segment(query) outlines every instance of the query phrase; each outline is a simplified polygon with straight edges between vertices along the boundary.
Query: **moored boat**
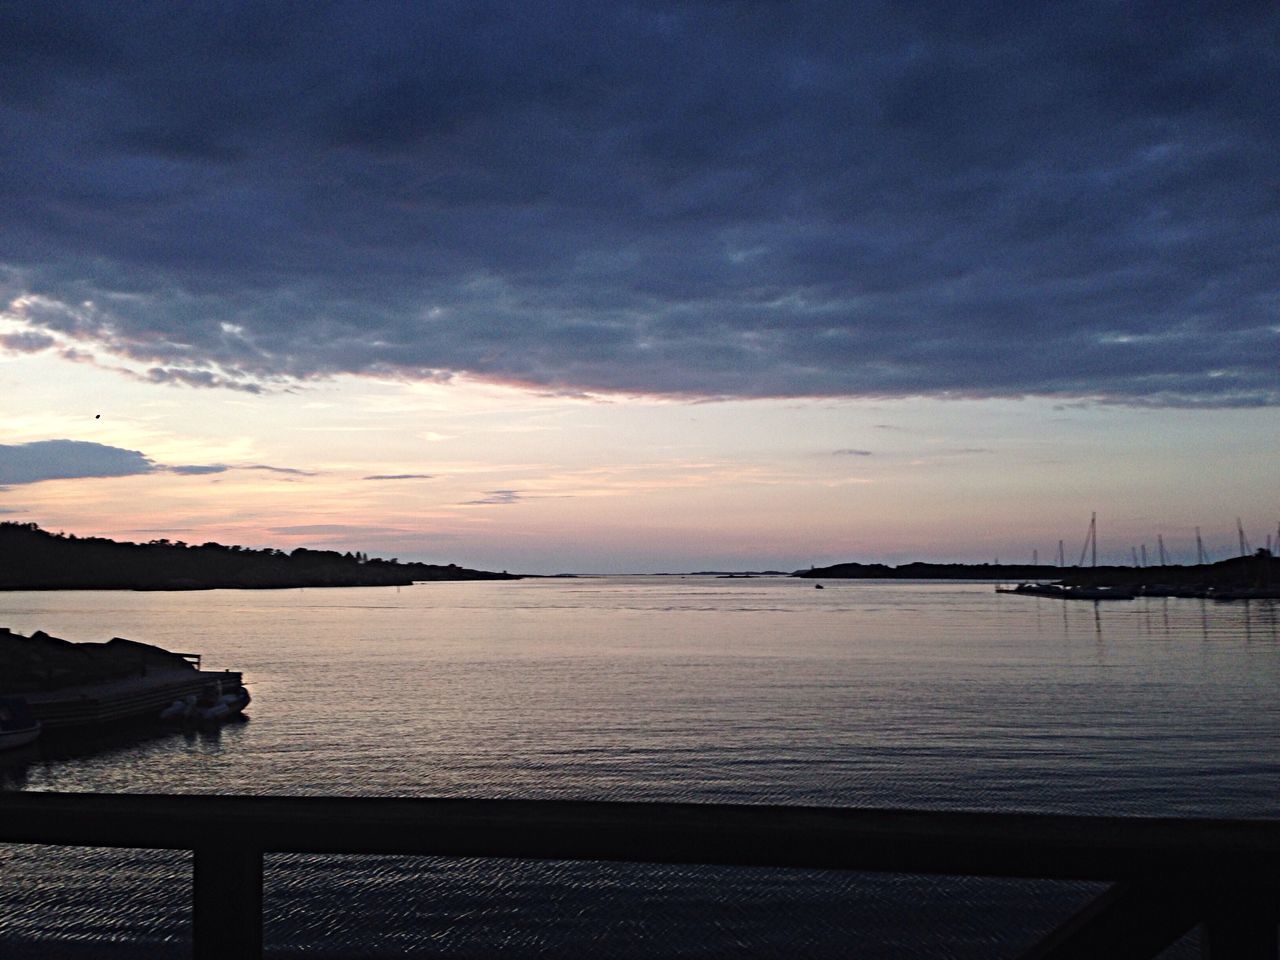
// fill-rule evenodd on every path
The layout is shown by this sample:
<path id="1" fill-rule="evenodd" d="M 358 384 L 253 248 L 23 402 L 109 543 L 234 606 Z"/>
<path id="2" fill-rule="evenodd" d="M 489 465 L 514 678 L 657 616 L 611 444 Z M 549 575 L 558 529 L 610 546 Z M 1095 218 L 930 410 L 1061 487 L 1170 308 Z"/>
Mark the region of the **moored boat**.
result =
<path id="1" fill-rule="evenodd" d="M 18 698 L 0 698 L 0 750 L 20 747 L 33 742 L 39 737 L 43 725 L 32 715 L 25 701 Z"/>
<path id="2" fill-rule="evenodd" d="M 995 592 L 1014 594 L 1050 597 L 1064 599 L 1108 600 L 1132 600 L 1136 594 L 1132 588 L 1117 586 L 1065 586 L 1060 584 L 1027 582 L 1019 584 L 1012 588 L 997 587 Z"/>
<path id="3" fill-rule="evenodd" d="M 237 684 L 231 688 L 207 691 L 201 696 L 190 695 L 175 700 L 157 715 L 163 722 L 182 724 L 211 724 L 225 722 L 240 714 L 251 701 L 251 696 L 243 685 Z"/>
<path id="4" fill-rule="evenodd" d="M 1026 595 L 1054 597 L 1060 598 L 1065 595 L 1064 587 L 1057 583 L 1023 582 L 1012 588 L 996 586 L 996 592 Z"/>
<path id="5" fill-rule="evenodd" d="M 1064 589 L 1062 596 L 1067 599 L 1106 600 L 1133 600 L 1135 596 L 1134 590 L 1130 587 L 1116 586 L 1069 586 Z"/>
<path id="6" fill-rule="evenodd" d="M 251 698 L 247 690 L 241 685 L 203 703 L 198 702 L 196 708 L 196 718 L 200 721 L 206 723 L 219 723 L 224 722 L 240 714 L 249 703 Z"/>

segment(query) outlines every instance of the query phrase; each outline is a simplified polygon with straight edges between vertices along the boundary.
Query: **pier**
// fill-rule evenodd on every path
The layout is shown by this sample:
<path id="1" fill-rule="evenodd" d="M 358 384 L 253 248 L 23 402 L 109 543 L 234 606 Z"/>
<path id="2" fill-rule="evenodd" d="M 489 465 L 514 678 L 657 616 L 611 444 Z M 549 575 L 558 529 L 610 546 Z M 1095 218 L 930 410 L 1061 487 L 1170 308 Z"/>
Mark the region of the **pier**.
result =
<path id="1" fill-rule="evenodd" d="M 826 869 L 963 876 L 1108 881 L 1108 890 L 1019 956 L 1027 960 L 1151 958 L 1200 923 L 1205 956 L 1214 960 L 1275 960 L 1280 919 L 1280 820 L 1173 819 L 719 804 L 427 799 L 92 794 L 19 792 L 0 794 L 0 842 L 194 850 L 194 953 L 196 960 L 262 957 L 263 853 L 394 854 Z"/>

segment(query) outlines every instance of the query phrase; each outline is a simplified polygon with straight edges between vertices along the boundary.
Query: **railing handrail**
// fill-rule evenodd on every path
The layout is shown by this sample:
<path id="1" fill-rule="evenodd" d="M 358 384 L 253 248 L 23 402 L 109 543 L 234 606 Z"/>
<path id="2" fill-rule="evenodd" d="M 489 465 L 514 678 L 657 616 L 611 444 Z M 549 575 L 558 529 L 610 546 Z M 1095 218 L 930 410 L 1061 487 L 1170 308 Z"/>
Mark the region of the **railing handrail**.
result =
<path id="1" fill-rule="evenodd" d="M 260 852 L 427 855 L 591 860 L 836 869 L 978 876 L 1102 880 L 1180 873 L 1276 876 L 1280 871 L 1280 820 L 1193 819 L 701 803 L 432 798 L 109 794 L 0 791 L 0 842 L 180 849 L 227 845 Z"/>
<path id="2" fill-rule="evenodd" d="M 590 801 L 111 794 L 0 792 L 0 842 L 193 849 L 193 943 L 195 960 L 262 957 L 263 854 L 267 852 L 430 855 L 806 868 L 1115 881 L 1111 888 L 1022 954 L 1025 960 L 1093 960 L 1098 956 L 1152 958 L 1196 923 L 1203 922 L 1205 957 L 1276 959 L 1280 907 L 1280 820 L 1175 819 L 725 804 Z"/>

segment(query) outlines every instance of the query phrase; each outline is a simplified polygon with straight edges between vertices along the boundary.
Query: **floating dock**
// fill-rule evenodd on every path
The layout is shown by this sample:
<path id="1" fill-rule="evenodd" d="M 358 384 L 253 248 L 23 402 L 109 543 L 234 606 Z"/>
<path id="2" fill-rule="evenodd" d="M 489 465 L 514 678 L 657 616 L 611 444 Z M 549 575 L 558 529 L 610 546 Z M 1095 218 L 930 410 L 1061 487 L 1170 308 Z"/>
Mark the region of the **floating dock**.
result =
<path id="1" fill-rule="evenodd" d="M 244 679 L 239 671 L 201 671 L 199 655 L 176 653 L 151 645 L 115 638 L 105 643 L 73 643 L 38 632 L 27 638 L 0 627 L 0 695 L 22 699 L 45 730 L 59 730 L 143 718 L 158 718 L 161 711 L 178 699 L 207 697 L 214 700 L 241 687 Z"/>
<path id="2" fill-rule="evenodd" d="M 106 683 L 68 687 L 46 693 L 23 694 L 31 713 L 48 731 L 114 722 L 144 717 L 156 718 L 165 707 L 192 694 L 197 698 L 210 693 L 214 698 L 242 686 L 242 674 L 234 671 L 217 672 L 192 670 L 184 672 L 160 673 Z"/>

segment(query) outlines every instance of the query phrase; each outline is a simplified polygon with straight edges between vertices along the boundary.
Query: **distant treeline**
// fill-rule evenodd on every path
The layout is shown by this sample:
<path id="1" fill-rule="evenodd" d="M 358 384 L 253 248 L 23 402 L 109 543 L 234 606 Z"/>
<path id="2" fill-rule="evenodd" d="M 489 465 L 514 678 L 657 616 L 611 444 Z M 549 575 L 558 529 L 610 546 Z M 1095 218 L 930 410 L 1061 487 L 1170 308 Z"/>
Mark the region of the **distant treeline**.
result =
<path id="1" fill-rule="evenodd" d="M 439 565 L 370 558 L 360 553 L 298 548 L 286 553 L 278 549 L 254 549 L 208 542 L 196 546 L 160 538 L 143 544 L 46 532 L 33 523 L 0 522 L 0 590 L 62 589 L 108 589 L 175 590 L 225 588 L 258 588 L 396 586 L 422 581 L 519 579 L 513 575 L 468 569 L 451 564 Z"/>
<path id="2" fill-rule="evenodd" d="M 1068 585 L 1095 586 L 1134 586 L 1144 584 L 1162 584 L 1174 586 L 1263 586 L 1280 583 L 1280 562 L 1267 551 L 1260 548 L 1254 555 L 1200 565 L 1061 567 L 1054 565 L 1006 564 L 943 564 L 916 562 L 893 567 L 882 564 L 845 563 L 795 572 L 795 577 L 837 579 L 957 579 L 1015 581 L 1032 580 L 1059 581 Z"/>

